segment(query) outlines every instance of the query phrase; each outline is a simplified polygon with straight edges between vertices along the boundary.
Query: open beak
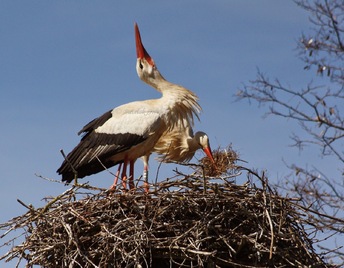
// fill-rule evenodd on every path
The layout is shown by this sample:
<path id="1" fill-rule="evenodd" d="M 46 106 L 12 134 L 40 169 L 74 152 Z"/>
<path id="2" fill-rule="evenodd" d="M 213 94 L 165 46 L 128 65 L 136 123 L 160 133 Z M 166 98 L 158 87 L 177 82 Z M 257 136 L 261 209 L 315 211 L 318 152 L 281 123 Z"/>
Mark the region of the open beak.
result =
<path id="1" fill-rule="evenodd" d="M 138 59 L 142 59 L 144 58 L 151 66 L 155 66 L 154 60 L 152 59 L 144 47 L 142 43 L 142 42 L 139 30 L 137 23 L 135 23 L 135 33 L 136 47 L 137 57 Z"/>

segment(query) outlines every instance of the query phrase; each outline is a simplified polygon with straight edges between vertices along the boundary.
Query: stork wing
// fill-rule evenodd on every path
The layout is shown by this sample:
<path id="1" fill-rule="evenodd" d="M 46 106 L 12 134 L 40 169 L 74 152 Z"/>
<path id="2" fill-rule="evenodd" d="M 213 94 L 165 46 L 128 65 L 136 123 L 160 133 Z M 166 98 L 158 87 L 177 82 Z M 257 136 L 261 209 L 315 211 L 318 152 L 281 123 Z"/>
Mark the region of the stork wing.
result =
<path id="1" fill-rule="evenodd" d="M 78 133 L 78 135 L 85 133 L 86 136 L 88 132 L 89 133 L 93 130 L 101 126 L 112 117 L 112 110 L 109 110 L 109 111 L 105 113 L 101 116 L 91 121 L 82 128 Z"/>
<path id="2" fill-rule="evenodd" d="M 77 172 L 78 177 L 81 178 L 104 170 L 104 165 L 107 169 L 123 161 L 125 159 L 116 156 L 134 146 L 144 142 L 149 136 L 154 134 L 161 126 L 162 122 L 158 113 L 148 112 L 119 113 L 114 109 L 95 119 L 86 125 L 79 133 L 86 133 L 82 138 L 80 142 L 67 157 L 68 161 L 64 161 L 57 172 L 62 175 L 62 180 L 69 182 L 73 180 L 74 176 L 72 166 Z"/>

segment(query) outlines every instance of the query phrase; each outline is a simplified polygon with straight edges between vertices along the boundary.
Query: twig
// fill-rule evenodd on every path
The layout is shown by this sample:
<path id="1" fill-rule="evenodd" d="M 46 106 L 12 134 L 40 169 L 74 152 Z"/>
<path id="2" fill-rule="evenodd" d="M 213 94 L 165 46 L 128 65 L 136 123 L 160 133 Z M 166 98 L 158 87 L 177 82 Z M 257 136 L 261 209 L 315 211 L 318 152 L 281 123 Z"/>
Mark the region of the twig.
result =
<path id="1" fill-rule="evenodd" d="M 56 197 L 47 199 L 47 204 L 42 208 L 34 208 L 20 201 L 30 211 L 1 225 L 0 229 L 7 232 L 3 237 L 21 229 L 25 235 L 25 241 L 19 243 L 12 239 L 9 244 L 14 245 L 6 255 L 1 257 L 8 260 L 18 258 L 20 262 L 27 261 L 27 267 L 31 268 L 35 265 L 49 268 L 70 266 L 87 268 L 94 267 L 117 267 L 145 265 L 149 266 L 158 261 L 166 261 L 166 265 L 172 264 L 177 267 L 186 266 L 199 266 L 264 267 L 272 263 L 277 266 L 311 266 L 326 267 L 325 263 L 318 257 L 313 248 L 312 242 L 302 224 L 307 224 L 306 218 L 292 200 L 271 192 L 267 180 L 264 175 L 260 178 L 265 184 L 259 188 L 253 184 L 237 185 L 222 178 L 212 178 L 211 184 L 198 179 L 200 174 L 181 174 L 152 186 L 157 189 L 146 196 L 139 192 L 115 193 L 110 195 L 105 191 L 99 189 L 85 195 L 83 189 L 92 190 L 92 186 L 86 185 L 73 186 Z"/>
<path id="2" fill-rule="evenodd" d="M 70 166 L 72 170 L 74 175 L 74 180 L 76 186 L 78 184 L 77 180 L 78 176 L 78 174 L 76 170 L 65 154 L 62 148 L 60 151 L 60 152 L 65 160 Z"/>

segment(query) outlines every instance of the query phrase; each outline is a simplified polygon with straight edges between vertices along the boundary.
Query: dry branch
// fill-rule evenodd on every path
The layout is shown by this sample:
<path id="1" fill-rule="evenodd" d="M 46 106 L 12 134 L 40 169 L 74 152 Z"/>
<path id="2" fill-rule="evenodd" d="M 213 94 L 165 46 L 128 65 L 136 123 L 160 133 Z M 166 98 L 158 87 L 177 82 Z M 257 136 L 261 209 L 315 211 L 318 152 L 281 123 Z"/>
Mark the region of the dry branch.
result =
<path id="1" fill-rule="evenodd" d="M 25 261 L 28 268 L 37 265 L 44 267 L 229 267 L 328 267 L 315 252 L 310 238 L 305 229 L 306 219 L 304 212 L 289 199 L 280 196 L 267 185 L 261 188 L 252 183 L 238 185 L 223 178 L 210 178 L 200 174 L 196 165 L 196 173 L 187 176 L 182 174 L 177 178 L 157 183 L 149 194 L 131 191 L 124 193 L 95 190 L 83 185 L 74 186 L 57 197 L 47 198 L 48 206 L 36 209 L 28 206 L 28 212 L 5 223 L 0 225 L 0 229 L 6 231 L 3 238 L 15 230 L 22 230 L 25 240 L 19 244 L 11 241 L 14 245 L 1 259 L 9 260 L 17 258 L 19 263 Z M 231 174 L 240 174 L 234 158 L 230 163 L 232 169 Z M 218 151 L 214 153 L 218 160 L 223 152 Z M 267 179 L 263 177 L 259 179 L 268 185 Z M 224 158 L 228 159 L 228 152 Z"/>

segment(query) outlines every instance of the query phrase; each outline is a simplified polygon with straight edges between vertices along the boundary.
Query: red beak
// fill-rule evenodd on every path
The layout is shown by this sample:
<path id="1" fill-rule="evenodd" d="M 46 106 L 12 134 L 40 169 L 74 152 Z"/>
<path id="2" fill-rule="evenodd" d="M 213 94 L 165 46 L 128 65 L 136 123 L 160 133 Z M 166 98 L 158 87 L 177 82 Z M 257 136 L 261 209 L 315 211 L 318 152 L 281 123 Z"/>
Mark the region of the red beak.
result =
<path id="1" fill-rule="evenodd" d="M 140 34 L 139 29 L 137 23 L 135 23 L 135 33 L 136 47 L 137 57 L 138 59 L 142 59 L 145 58 L 148 63 L 152 66 L 155 66 L 155 64 L 153 60 L 148 53 L 144 47 L 142 43 Z"/>
<path id="2" fill-rule="evenodd" d="M 203 148 L 203 150 L 208 157 L 214 165 L 215 163 L 212 153 L 211 149 L 208 145 L 208 147 Z"/>

